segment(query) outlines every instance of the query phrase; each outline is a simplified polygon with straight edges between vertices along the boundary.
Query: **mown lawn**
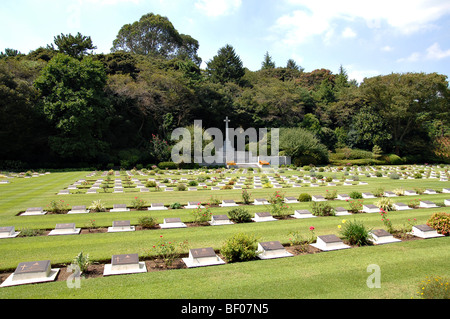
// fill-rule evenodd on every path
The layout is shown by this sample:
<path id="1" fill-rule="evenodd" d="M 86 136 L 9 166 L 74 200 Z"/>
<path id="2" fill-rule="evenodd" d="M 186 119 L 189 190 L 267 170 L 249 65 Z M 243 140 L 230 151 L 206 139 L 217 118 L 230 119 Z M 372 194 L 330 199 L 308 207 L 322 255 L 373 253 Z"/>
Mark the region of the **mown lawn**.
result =
<path id="1" fill-rule="evenodd" d="M 418 240 L 381 246 L 352 248 L 348 250 L 299 256 L 275 260 L 256 261 L 197 269 L 172 270 L 145 274 L 99 278 L 83 280 L 81 289 L 68 289 L 65 281 L 0 289 L 0 298 L 176 298 L 223 298 L 228 299 L 255 298 L 410 298 L 414 293 L 417 285 L 425 276 L 433 274 L 449 276 L 448 260 L 450 256 L 449 237 L 425 240 Z M 261 241 L 278 240 L 285 244 L 289 242 L 288 232 L 298 229 L 308 235 L 310 225 L 315 227 L 316 235 L 339 234 L 337 226 L 345 219 L 358 219 L 371 228 L 384 228 L 379 214 L 356 214 L 343 217 L 324 217 L 300 220 L 291 219 L 264 223 L 251 223 L 217 227 L 209 226 L 171 230 L 154 229 L 129 233 L 105 233 L 50 237 L 44 236 L 7 239 L 0 240 L 0 271 L 13 271 L 19 262 L 50 259 L 53 265 L 68 264 L 81 251 L 88 253 L 93 261 L 107 262 L 113 254 L 138 253 L 141 257 L 149 253 L 150 247 L 155 244 L 161 235 L 172 241 L 179 242 L 187 240 L 190 248 L 214 247 L 217 251 L 227 238 L 238 232 L 251 233 L 257 235 Z M 9 184 L 0 186 L 0 226 L 15 226 L 17 231 L 24 228 L 41 229 L 53 229 L 56 223 L 74 222 L 79 227 L 83 228 L 93 219 L 97 227 L 109 227 L 114 220 L 129 220 L 136 225 L 140 216 L 156 216 L 160 223 L 167 217 L 180 217 L 185 223 L 193 220 L 190 210 L 146 211 L 135 211 L 120 213 L 97 213 L 72 215 L 15 216 L 29 207 L 46 206 L 52 200 L 62 200 L 70 206 L 91 204 L 93 200 L 102 199 L 110 208 L 114 204 L 129 204 L 136 195 L 150 203 L 162 202 L 167 205 L 176 202 L 184 204 L 195 199 L 204 203 L 210 202 L 212 198 L 241 200 L 241 190 L 182 192 L 163 192 L 111 194 L 76 194 L 57 196 L 57 192 L 79 179 L 86 178 L 87 172 L 72 172 L 68 173 L 55 173 L 30 179 L 16 178 Z M 338 189 L 338 193 L 349 193 L 354 190 L 371 192 L 380 187 L 390 190 L 397 189 L 432 188 L 438 190 L 449 186 L 449 182 L 440 182 L 436 179 L 410 180 L 392 180 L 388 178 L 362 178 L 370 185 L 289 188 L 280 190 L 285 194 L 298 197 L 299 193 L 324 194 L 326 190 Z M 434 211 L 450 212 L 450 206 L 437 209 L 417 209 L 410 211 L 391 212 L 389 216 L 394 225 L 400 226 L 415 218 L 414 224 L 424 224 Z M 366 284 L 369 264 L 378 264 L 381 269 L 382 289 L 369 289 Z M 441 203 L 450 196 L 442 194 L 393 198 L 394 202 L 407 202 L 415 197 Z M 276 190 L 272 189 L 252 190 L 252 198 L 268 197 Z M 290 204 L 290 210 L 310 208 L 310 203 Z M 266 207 L 246 206 L 250 212 L 268 211 Z M 225 214 L 231 209 L 214 207 L 213 214 Z M 349 207 L 347 202 L 333 201 L 332 206 Z M 364 203 L 372 203 L 376 200 L 364 200 Z M 299 172 L 287 172 L 292 175 Z"/>

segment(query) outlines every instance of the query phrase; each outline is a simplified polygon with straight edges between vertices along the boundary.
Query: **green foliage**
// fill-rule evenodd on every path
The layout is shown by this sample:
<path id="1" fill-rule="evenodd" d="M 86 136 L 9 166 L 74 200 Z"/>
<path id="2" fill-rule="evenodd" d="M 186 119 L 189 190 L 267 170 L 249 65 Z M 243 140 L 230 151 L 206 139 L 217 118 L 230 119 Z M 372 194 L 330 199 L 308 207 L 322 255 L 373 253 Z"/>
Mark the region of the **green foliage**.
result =
<path id="1" fill-rule="evenodd" d="M 311 211 L 314 216 L 334 216 L 334 210 L 332 206 L 329 203 L 325 202 L 312 202 L 311 207 Z"/>
<path id="2" fill-rule="evenodd" d="M 52 200 L 47 207 L 47 211 L 52 213 L 59 214 L 64 214 L 68 212 L 69 208 L 69 204 L 67 204 L 63 201 L 65 200 Z"/>
<path id="3" fill-rule="evenodd" d="M 215 83 L 219 83 L 223 84 L 227 82 L 232 82 L 238 84 L 241 80 L 245 73 L 242 62 L 240 58 L 236 53 L 233 47 L 227 44 L 227 45 L 219 50 L 216 56 L 214 56 L 212 60 L 207 63 L 207 67 L 206 71 L 211 81 Z"/>
<path id="4" fill-rule="evenodd" d="M 446 300 L 450 299 L 450 283 L 449 279 L 441 276 L 428 276 L 418 285 L 416 294 L 418 298 L 425 299 L 442 299 Z"/>
<path id="5" fill-rule="evenodd" d="M 343 225 L 340 232 L 348 242 L 351 245 L 355 245 L 359 246 L 370 245 L 371 234 L 370 233 L 371 229 L 367 229 L 361 221 L 353 220 L 355 221 L 346 221 Z"/>
<path id="6" fill-rule="evenodd" d="M 251 222 L 252 215 L 249 213 L 247 209 L 240 207 L 238 208 L 232 209 L 232 210 L 228 212 L 228 216 L 233 222 L 240 223 L 244 223 Z"/>
<path id="7" fill-rule="evenodd" d="M 89 269 L 88 268 L 91 263 L 90 259 L 89 254 L 85 254 L 82 252 L 81 252 L 73 259 L 72 264 L 73 265 L 78 266 L 81 272 L 85 272 Z"/>
<path id="8" fill-rule="evenodd" d="M 207 205 L 203 208 L 201 207 L 201 203 L 199 203 L 197 208 L 192 210 L 191 213 L 193 217 L 194 221 L 194 223 L 201 224 L 208 222 L 211 219 L 212 213 L 209 205 Z"/>
<path id="9" fill-rule="evenodd" d="M 187 35 L 180 34 L 167 17 L 163 17 L 157 14 L 150 13 L 143 16 L 137 21 L 132 24 L 127 24 L 122 27 L 113 43 L 112 52 L 123 51 L 141 55 L 149 55 L 167 58 L 171 58 L 178 57 L 191 59 L 198 64 L 202 61 L 197 55 L 197 51 L 199 46 L 198 41 Z"/>
<path id="10" fill-rule="evenodd" d="M 70 34 L 67 35 L 63 34 L 54 37 L 54 42 L 57 47 L 59 52 L 70 56 L 74 58 L 81 59 L 85 55 L 86 55 L 88 50 L 95 50 L 97 47 L 93 45 L 92 39 L 88 36 L 84 36 L 78 32 L 77 35 L 74 36 Z"/>
<path id="11" fill-rule="evenodd" d="M 315 163 L 312 164 L 324 163 L 328 163 L 328 151 L 326 147 L 310 132 L 304 129 L 300 128 L 287 128 L 283 129 L 280 129 L 280 149 L 284 151 L 285 154 L 294 158 L 310 157 Z M 300 163 L 303 164 L 311 164 L 309 163 Z"/>
<path id="12" fill-rule="evenodd" d="M 101 140 L 105 129 L 106 105 L 104 95 L 104 87 L 106 83 L 106 76 L 101 62 L 94 62 L 89 56 L 80 61 L 63 54 L 59 54 L 48 63 L 33 85 L 40 91 L 42 112 L 55 129 L 55 134 L 49 137 L 49 145 L 52 150 L 63 158 L 67 158 L 83 160 L 90 159 L 98 155 L 107 149 L 107 144 Z"/>
<path id="13" fill-rule="evenodd" d="M 138 224 L 142 227 L 146 229 L 151 229 L 156 227 L 157 223 L 157 219 L 151 216 L 143 216 L 138 218 Z"/>
<path id="14" fill-rule="evenodd" d="M 229 263 L 248 261 L 256 258 L 257 254 L 257 239 L 254 235 L 250 235 L 242 233 L 237 233 L 225 241 L 220 250 L 221 255 L 225 258 L 225 260 Z"/>
<path id="15" fill-rule="evenodd" d="M 159 167 L 157 168 L 164 169 L 177 169 L 177 164 L 172 162 L 162 162 L 157 165 Z"/>
<path id="16" fill-rule="evenodd" d="M 96 200 L 92 202 L 92 203 L 89 207 L 89 209 L 93 212 L 105 212 L 106 210 L 105 204 L 101 201 L 103 200 Z"/>
<path id="17" fill-rule="evenodd" d="M 284 194 L 279 191 L 276 191 L 270 196 L 268 200 L 270 204 L 269 207 L 271 215 L 275 217 L 281 217 L 289 215 L 289 207 L 284 201 Z"/>
<path id="18" fill-rule="evenodd" d="M 305 193 L 301 193 L 298 198 L 299 202 L 308 202 L 312 201 L 312 196 L 309 194 Z"/>
<path id="19" fill-rule="evenodd" d="M 146 201 L 138 197 L 134 197 L 134 198 L 131 203 L 131 207 L 138 210 L 142 210 L 142 208 L 144 208 L 147 203 Z"/>
<path id="20" fill-rule="evenodd" d="M 350 198 L 355 199 L 362 199 L 363 197 L 362 198 L 362 193 L 357 191 L 353 191 L 349 193 Z"/>
<path id="21" fill-rule="evenodd" d="M 162 261 L 166 267 L 171 267 L 176 258 L 178 258 L 183 251 L 188 248 L 188 242 L 186 241 L 178 243 L 164 239 L 165 238 L 161 235 L 158 242 L 152 246 L 151 252 L 158 258 L 162 260 Z"/>
<path id="22" fill-rule="evenodd" d="M 435 229 L 436 229 L 439 234 L 442 234 L 447 236 L 450 235 L 450 213 L 439 212 L 438 213 L 434 213 L 427 221 L 427 225 Z"/>
<path id="23" fill-rule="evenodd" d="M 251 195 L 247 190 L 243 190 L 242 193 L 242 197 L 243 203 L 247 205 L 251 203 Z"/>

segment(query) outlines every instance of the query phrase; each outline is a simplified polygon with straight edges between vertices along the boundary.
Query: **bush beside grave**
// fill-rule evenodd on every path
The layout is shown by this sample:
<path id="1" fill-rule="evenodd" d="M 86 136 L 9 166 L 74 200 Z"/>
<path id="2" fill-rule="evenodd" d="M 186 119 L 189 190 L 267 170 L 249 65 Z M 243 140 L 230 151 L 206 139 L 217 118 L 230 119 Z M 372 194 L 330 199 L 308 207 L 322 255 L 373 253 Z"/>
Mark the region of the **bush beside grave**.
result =
<path id="1" fill-rule="evenodd" d="M 228 216 L 233 222 L 240 223 L 244 223 L 251 222 L 251 214 L 244 208 L 236 208 L 228 212 Z"/>
<path id="2" fill-rule="evenodd" d="M 366 228 L 361 221 L 353 220 L 355 221 L 347 221 L 343 220 L 343 226 L 339 225 L 341 228 L 341 233 L 351 246 L 352 245 L 362 246 L 365 245 L 370 245 L 371 243 L 369 239 L 371 239 L 370 233 L 371 229 Z"/>
<path id="3" fill-rule="evenodd" d="M 443 235 L 448 236 L 450 235 L 450 213 L 439 212 L 438 213 L 434 213 L 427 221 L 427 225 L 437 230 L 438 233 Z"/>
<path id="4" fill-rule="evenodd" d="M 242 233 L 238 233 L 233 236 L 227 239 L 219 251 L 228 263 L 247 261 L 256 258 L 257 254 L 257 239 L 254 235 L 250 235 Z"/>

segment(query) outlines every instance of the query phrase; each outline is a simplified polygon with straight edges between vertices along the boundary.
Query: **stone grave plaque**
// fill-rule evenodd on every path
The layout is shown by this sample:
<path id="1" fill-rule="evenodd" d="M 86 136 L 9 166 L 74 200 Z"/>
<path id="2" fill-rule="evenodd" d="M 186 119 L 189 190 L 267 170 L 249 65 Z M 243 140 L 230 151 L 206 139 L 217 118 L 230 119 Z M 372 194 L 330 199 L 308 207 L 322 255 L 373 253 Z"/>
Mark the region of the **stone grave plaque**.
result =
<path id="1" fill-rule="evenodd" d="M 214 226 L 219 225 L 224 225 L 233 224 L 229 219 L 227 215 L 213 215 L 211 220 L 210 223 L 210 224 Z"/>
<path id="2" fill-rule="evenodd" d="M 51 231 L 48 235 L 50 236 L 57 235 L 72 235 L 79 234 L 81 230 L 80 228 L 76 228 L 75 225 L 75 223 L 63 223 L 59 224 L 56 224 L 55 229 Z"/>
<path id="3" fill-rule="evenodd" d="M 4 227 L 0 227 L 0 238 L 12 238 L 16 237 L 21 233 L 19 232 L 15 232 L 15 227 L 13 226 L 8 226 Z"/>
<path id="4" fill-rule="evenodd" d="M 440 234 L 433 228 L 425 224 L 421 225 L 417 225 L 413 226 L 412 231 L 412 235 L 417 236 L 415 237 L 425 238 L 423 239 L 438 237 L 442 237 L 445 235 Z"/>
<path id="5" fill-rule="evenodd" d="M 295 210 L 295 211 L 294 215 L 291 215 L 291 217 L 298 218 L 298 219 L 303 218 L 314 218 L 318 216 L 314 216 L 309 210 Z"/>
<path id="6" fill-rule="evenodd" d="M 45 278 L 49 276 L 51 271 L 51 265 L 50 260 L 45 260 L 46 261 L 23 262 L 19 264 L 14 272 L 12 277 L 12 281 L 30 280 L 31 279 Z"/>
<path id="7" fill-rule="evenodd" d="M 284 249 L 284 246 L 278 241 L 273 241 L 269 242 L 265 242 L 259 243 L 264 250 L 268 251 L 273 250 L 277 250 Z"/>
<path id="8" fill-rule="evenodd" d="M 210 248 L 206 248 L 194 249 L 190 250 L 191 253 L 193 258 L 203 258 L 212 257 L 216 257 L 216 254 L 212 247 L 208 247 Z"/>
<path id="9" fill-rule="evenodd" d="M 130 227 L 130 221 L 128 220 L 126 221 L 113 221 L 113 227 Z"/>
<path id="10" fill-rule="evenodd" d="M 380 212 L 380 208 L 375 205 L 371 204 L 365 204 L 367 205 L 363 205 L 363 212 L 370 213 L 376 213 Z"/>
<path id="11" fill-rule="evenodd" d="M 179 218 L 165 218 L 164 221 L 166 223 L 181 223 L 181 219 Z"/>
<path id="12" fill-rule="evenodd" d="M 383 229 L 376 229 L 371 231 L 372 234 L 379 238 L 384 237 L 391 237 L 392 235 L 390 233 Z"/>
<path id="13" fill-rule="evenodd" d="M 342 240 L 338 237 L 335 235 L 325 235 L 317 237 L 319 238 L 324 242 L 328 244 L 331 243 L 335 243 L 342 242 Z"/>
<path id="14" fill-rule="evenodd" d="M 44 212 L 42 207 L 30 207 L 32 208 L 28 208 L 22 215 L 24 216 L 41 215 L 45 214 L 47 212 Z"/>
<path id="15" fill-rule="evenodd" d="M 128 254 L 124 255 L 116 255 L 112 256 L 111 263 L 113 266 L 118 265 L 138 264 L 139 263 L 139 259 L 138 254 Z"/>

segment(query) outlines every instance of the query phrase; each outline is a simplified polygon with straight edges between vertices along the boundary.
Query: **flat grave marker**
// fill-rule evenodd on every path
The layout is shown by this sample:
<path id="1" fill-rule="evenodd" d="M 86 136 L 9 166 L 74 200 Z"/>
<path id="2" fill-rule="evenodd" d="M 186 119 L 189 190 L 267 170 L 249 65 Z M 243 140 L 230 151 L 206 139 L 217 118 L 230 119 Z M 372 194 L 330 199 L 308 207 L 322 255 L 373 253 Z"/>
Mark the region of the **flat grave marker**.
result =
<path id="1" fill-rule="evenodd" d="M 390 243 L 401 242 L 401 240 L 394 238 L 394 236 L 385 230 L 383 229 L 375 229 L 370 232 L 371 237 L 372 236 L 369 240 L 375 244 L 377 245 Z"/>
<path id="2" fill-rule="evenodd" d="M 0 287 L 4 287 L 20 285 L 37 283 L 54 281 L 60 269 L 58 268 L 52 269 L 51 266 L 50 260 L 46 260 L 42 261 L 24 262 L 20 262 L 13 274 L 10 275 L 0 286 Z"/>
<path id="3" fill-rule="evenodd" d="M 108 227 L 108 232 L 128 232 L 135 231 L 135 226 L 131 226 L 129 219 L 124 221 L 113 221 L 113 223 L 112 227 Z"/>
<path id="4" fill-rule="evenodd" d="M 221 265 L 226 263 L 216 254 L 212 247 L 207 247 L 209 248 L 191 249 L 189 251 L 189 258 L 182 258 L 183 262 L 185 263 L 188 268 L 202 267 L 206 266 Z"/>
<path id="5" fill-rule="evenodd" d="M 162 229 L 179 228 L 186 228 L 187 226 L 182 222 L 180 218 L 165 218 L 163 224 L 159 224 Z"/>
<path id="6" fill-rule="evenodd" d="M 48 236 L 65 235 L 77 235 L 80 233 L 81 229 L 82 228 L 76 228 L 75 223 L 63 223 L 59 224 L 56 224 L 55 229 L 49 232 Z"/>
<path id="7" fill-rule="evenodd" d="M 265 259 L 271 259 L 288 257 L 292 257 L 294 255 L 288 252 L 287 252 L 283 245 L 278 241 L 273 241 L 269 242 L 264 242 L 258 243 L 258 247 L 257 251 L 259 252 L 258 257 L 259 258 L 264 260 Z"/>
<path id="8" fill-rule="evenodd" d="M 278 220 L 276 219 L 268 212 L 257 212 L 259 213 L 255 213 L 255 217 L 251 219 L 255 222 L 263 222 L 274 221 Z"/>
<path id="9" fill-rule="evenodd" d="M 421 224 L 423 225 L 416 225 L 412 227 L 412 231 L 411 234 L 417 237 L 423 238 L 425 239 L 439 237 L 444 237 L 444 235 L 440 234 L 433 228 L 425 224 Z"/>
<path id="10" fill-rule="evenodd" d="M 113 255 L 111 259 L 111 264 L 106 264 L 104 267 L 104 271 L 103 276 L 117 275 L 137 273 L 144 273 L 148 271 L 146 267 L 145 262 L 139 262 L 138 254 L 125 254 L 123 255 Z"/>
<path id="11" fill-rule="evenodd" d="M 342 240 L 338 237 L 335 235 L 331 234 L 331 235 L 318 236 L 316 241 L 317 242 L 310 245 L 312 246 L 319 249 L 323 251 L 328 251 L 344 249 L 350 248 L 350 246 L 344 244 Z"/>
<path id="12" fill-rule="evenodd" d="M 15 231 L 15 227 L 13 226 L 8 226 L 4 227 L 0 227 L 0 239 L 3 238 L 13 238 L 17 237 L 20 233 Z"/>

